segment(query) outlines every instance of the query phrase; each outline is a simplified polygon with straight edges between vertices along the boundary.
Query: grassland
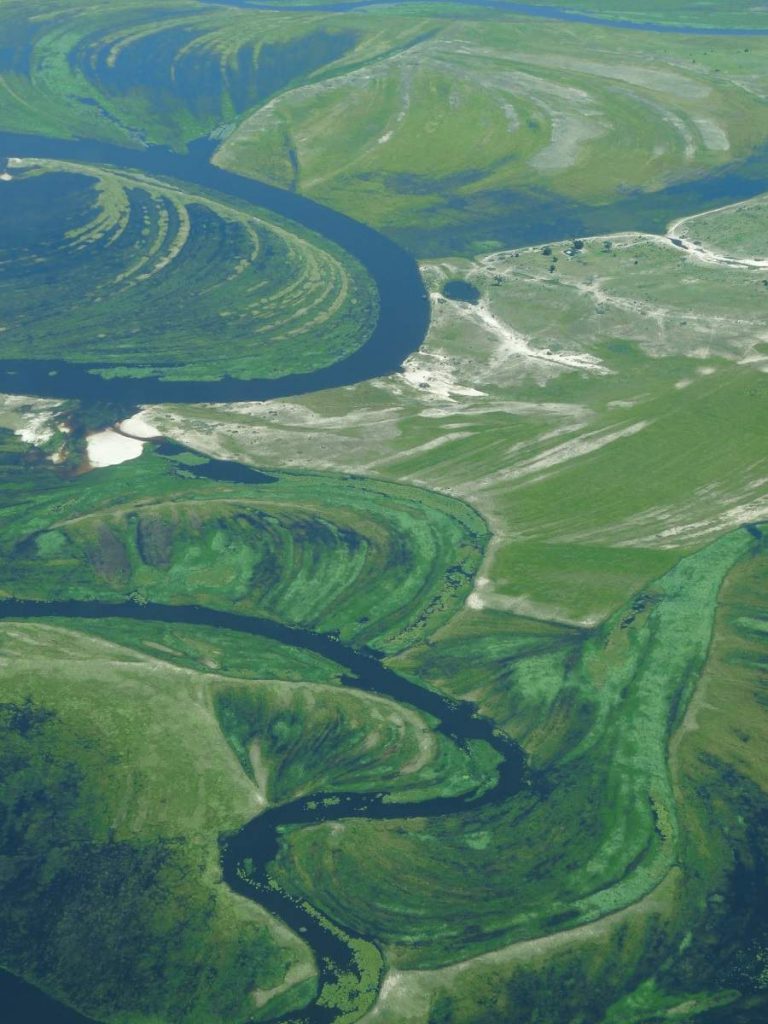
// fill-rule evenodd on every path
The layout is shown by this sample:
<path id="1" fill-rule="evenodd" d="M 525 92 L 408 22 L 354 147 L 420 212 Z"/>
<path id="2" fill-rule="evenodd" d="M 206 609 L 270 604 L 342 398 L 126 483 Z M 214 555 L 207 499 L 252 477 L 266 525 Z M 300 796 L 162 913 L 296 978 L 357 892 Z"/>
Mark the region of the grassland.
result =
<path id="1" fill-rule="evenodd" d="M 768 509 L 763 461 L 766 391 L 763 307 L 768 301 L 762 272 L 743 265 L 714 263 L 661 237 L 632 234 L 568 242 L 481 257 L 474 261 L 446 260 L 424 265 L 433 301 L 433 322 L 426 345 L 394 377 L 296 399 L 249 405 L 154 409 L 150 415 L 160 428 L 204 450 L 272 466 L 311 466 L 409 482 L 463 498 L 483 513 L 495 536 L 469 602 L 471 612 L 485 608 L 593 625 L 689 551 L 736 523 L 761 517 Z M 443 299 L 440 288 L 456 276 L 472 283 L 482 295 L 477 305 Z M 742 208 L 758 236 L 765 208 L 761 199 Z M 717 217 L 728 232 L 734 211 L 711 216 L 713 237 Z M 698 232 L 697 218 L 677 229 Z"/>
<path id="2" fill-rule="evenodd" d="M 530 752 L 532 785 L 513 798 L 458 814 L 387 821 L 346 820 L 284 831 L 272 878 L 340 928 L 376 940 L 388 970 L 381 996 L 365 1020 L 491 1022 L 519 1011 L 547 1022 L 647 1020 L 689 1004 L 699 1012 L 761 999 L 762 924 L 757 915 L 748 937 L 728 920 L 762 846 L 757 831 L 764 804 L 755 672 L 763 659 L 765 543 L 760 529 L 734 530 L 676 564 L 595 629 L 581 629 L 485 610 L 439 616 L 391 645 L 390 665 L 402 674 L 454 697 L 470 697 Z M 268 918 L 217 884 L 216 835 L 234 830 L 263 807 L 319 791 L 389 792 L 396 801 L 472 789 L 494 765 L 462 750 L 413 710 L 340 684 L 339 668 L 330 661 L 263 638 L 177 625 L 110 619 L 3 622 L 3 751 L 15 784 L 2 790 L 16 809 L 8 821 L 8 907 L 15 923 L 2 948 L 2 962 L 87 1012 L 111 1020 L 222 1020 L 267 1019 L 309 1000 L 316 984 L 308 951 Z M 262 614 L 257 587 L 245 597 L 228 567 L 247 558 L 241 518 L 307 504 L 288 473 L 273 484 L 228 485 L 181 474 L 183 463 L 149 453 L 135 462 L 56 483 L 19 501 L 2 526 L 6 591 L 22 597 L 189 602 Z M 356 486 L 369 498 L 361 519 L 372 521 L 385 491 L 370 481 L 331 479 L 337 509 L 348 509 Z M 336 627 L 355 644 L 381 635 L 381 623 L 346 628 L 340 615 Z M 361 574 L 358 608 L 379 607 L 382 597 Z M 179 897 L 190 910 L 178 943 L 168 941 Z M 212 969 L 192 986 L 187 970 L 203 958 Z M 207 566 L 204 584 L 187 552 L 190 542 Z M 42 936 L 39 924 L 50 912 L 61 925 Z M 389 487 L 386 504 L 406 498 L 411 489 Z M 51 833 L 68 837 L 62 848 L 40 841 Z M 419 579 L 418 561 L 407 559 L 410 574 Z M 696 834 L 717 828 L 703 847 Z M 220 540 L 210 549 L 211 520 Z"/>
<path id="3" fill-rule="evenodd" d="M 14 160 L 11 181 L 1 184 L 12 203 L 3 204 L 0 293 L 4 313 L 0 359 L 59 359 L 96 365 L 112 375 L 155 375 L 174 380 L 280 376 L 327 366 L 358 348 L 372 330 L 378 308 L 375 287 L 362 266 L 328 242 L 267 215 L 212 196 L 181 191 L 178 186 L 142 175 L 51 161 Z"/>
<path id="4" fill-rule="evenodd" d="M 766 783 L 759 758 L 765 544 L 761 530 L 732 527 L 764 516 L 761 323 L 762 277 L 744 261 L 714 262 L 665 238 L 624 234 L 426 266 L 436 314 L 428 344 L 393 378 L 289 401 L 225 407 L 151 409 L 144 415 L 199 450 L 244 458 L 277 472 L 274 483 L 244 486 L 194 478 L 190 462 L 156 455 L 55 485 L 55 493 L 30 494 L 0 522 L 6 594 L 206 604 L 298 624 L 386 650 L 399 673 L 454 697 L 469 698 L 529 752 L 532 785 L 513 798 L 459 814 L 388 821 L 346 820 L 286 830 L 271 876 L 345 932 L 362 933 L 380 948 L 387 975 L 367 1022 L 481 1024 L 511 1017 L 553 1024 L 632 1024 L 681 1019 L 717 1023 L 719 1013 L 756 1024 L 765 1010 L 763 960 L 768 943 L 759 907 Z M 181 672 L 218 672 L 212 702 L 222 736 L 247 779 L 271 802 L 322 790 L 390 791 L 397 800 L 476 783 L 484 762 L 468 761 L 417 717 L 343 689 L 334 665 L 270 644 L 188 630 L 101 621 L 84 631 Z M 443 299 L 444 282 L 461 278 L 477 289 L 477 303 Z M 478 576 L 488 528 L 458 496 L 482 510 L 495 535 Z M 297 1003 L 310 997 L 308 976 L 290 995 Z M 765 205 L 758 201 L 739 215 L 760 218 Z M 734 211 L 719 215 L 727 234 Z M 718 244 L 715 216 L 707 243 Z"/>
<path id="5" fill-rule="evenodd" d="M 4 128 L 28 132 L 31 117 L 38 132 L 56 135 L 95 137 L 131 143 L 170 143 L 177 146 L 215 131 L 225 135 L 243 112 L 300 77 L 334 60 L 355 44 L 354 32 L 329 28 L 324 18 L 303 14 L 300 26 L 275 15 L 188 4 L 174 0 L 116 3 L 108 7 L 43 0 L 31 7 L 10 2 L 2 4 L 3 33 L 10 43 L 3 64 L 3 90 L 6 97 Z"/>
<path id="6" fill-rule="evenodd" d="M 768 260 L 764 229 L 766 215 L 765 208 L 765 196 L 750 203 L 738 204 L 682 220 L 679 224 L 679 238 L 694 251 L 699 260 L 722 264 L 731 261 L 745 261 L 756 270 L 768 268 Z M 670 227 L 670 234 L 678 234 L 678 222 Z"/>
<path id="7" fill-rule="evenodd" d="M 378 1006 L 365 1021 L 489 1022 L 507 1018 L 550 1022 L 599 1021 L 603 1024 L 646 1024 L 651 1021 L 760 1021 L 767 1008 L 763 967 L 765 937 L 761 875 L 766 782 L 759 760 L 763 699 L 761 666 L 765 656 L 765 550 L 758 545 L 731 564 L 717 601 L 712 644 L 686 665 L 697 677 L 696 694 L 686 713 L 675 700 L 667 709 L 669 774 L 654 777 L 673 798 L 674 817 L 660 812 L 654 795 L 642 813 L 656 815 L 653 843 L 678 846 L 664 881 L 625 911 L 615 910 L 591 925 L 578 925 L 576 914 L 551 923 L 547 937 L 523 939 L 504 949 L 465 960 L 440 970 L 392 971 Z M 674 590 L 682 584 L 685 591 L 706 561 L 713 570 L 717 545 L 677 567 L 644 610 L 631 609 L 597 656 L 615 667 L 584 695 L 590 704 L 609 696 L 605 691 L 642 653 L 642 634 L 660 627 L 657 616 L 685 614 Z M 642 673 L 650 685 L 638 706 L 633 706 L 632 685 L 613 705 L 613 715 L 627 713 L 627 737 L 635 759 L 647 757 L 655 747 L 646 731 L 653 718 L 653 705 L 665 688 L 652 683 L 654 660 L 662 651 L 656 646 Z M 642 771 L 632 770 L 617 748 L 614 759 L 594 757 L 624 780 L 612 791 L 614 800 L 625 800 Z M 577 852 L 592 834 L 581 816 L 578 827 L 558 840 L 579 860 L 578 876 L 587 877 L 591 862 Z M 693 646 L 678 647 L 680 639 L 693 640 L 685 627 L 679 633 L 669 617 L 672 660 L 692 654 Z M 578 772 L 578 753 L 561 781 L 567 787 Z M 529 856 L 518 827 L 516 860 Z M 555 727 L 578 703 L 549 716 Z M 617 740 L 623 730 L 616 719 L 606 734 Z M 613 819 L 632 832 L 632 815 Z M 592 814 L 616 805 L 599 800 Z M 734 555 L 740 544 L 734 537 L 727 539 Z M 568 749 L 562 732 L 555 747 Z M 601 731 L 593 725 L 587 734 L 595 739 Z M 594 672 L 596 648 L 587 657 Z M 703 605 L 693 603 L 690 610 L 695 617 Z M 655 662 L 665 676 L 668 663 Z M 608 888 L 600 898 L 612 898 Z"/>
<path id="8" fill-rule="evenodd" d="M 106 642 L 48 624 L 2 624 L 3 897 L 2 963 L 96 1018 L 106 1013 L 114 1020 L 242 1020 L 255 1006 L 251 992 L 258 985 L 277 996 L 313 974 L 312 956 L 303 944 L 256 906 L 220 886 L 216 833 L 236 828 L 259 810 L 264 798 L 245 775 L 217 726 L 203 676 L 166 666 Z"/>
<path id="9" fill-rule="evenodd" d="M 0 127 L 25 131 L 33 121 L 37 130 L 55 135 L 96 137 L 129 144 L 162 143 L 180 148 L 207 135 L 221 142 L 214 161 L 236 171 L 295 189 L 386 230 L 423 255 L 486 251 L 512 244 L 540 221 L 580 223 L 603 213 L 634 191 L 650 194 L 636 216 L 654 219 L 665 205 L 661 190 L 672 182 L 700 178 L 763 150 L 768 133 L 763 97 L 768 39 L 663 34 L 567 23 L 455 4 L 402 4 L 341 12 L 257 11 L 208 5 L 193 9 L 180 2 L 73 6 L 47 0 L 36 5 L 34 17 L 14 3 L 0 7 L 4 35 L 15 43 L 0 71 L 5 97 Z M 702 24 L 733 22 L 709 6 L 680 6 L 680 19 Z M 595 3 L 570 7 L 615 16 L 634 16 L 632 5 Z M 671 18 L 659 5 L 643 6 L 644 18 Z M 758 23 L 760 15 L 743 9 L 744 23 Z"/>
<path id="10" fill-rule="evenodd" d="M 277 642 L 221 630 L 109 618 L 109 603 L 194 603 L 336 630 L 343 638 L 397 649 L 434 630 L 460 605 L 485 541 L 483 521 L 460 503 L 404 488 L 370 489 L 365 481 L 328 479 L 328 506 L 321 512 L 320 480 L 296 477 L 297 486 L 224 484 L 196 477 L 183 459 L 147 454 L 135 463 L 68 479 L 41 463 L 48 490 L 27 471 L 28 490 L 6 514 L 4 593 L 39 599 L 105 600 L 103 619 L 7 623 L 2 626 L 4 778 L 3 892 L 8 930 L 0 962 L 86 1013 L 114 1021 L 266 1019 L 307 1002 L 316 988 L 314 967 L 307 949 L 264 912 L 221 887 L 217 838 L 237 829 L 266 806 L 315 792 L 382 792 L 395 801 L 474 790 L 493 781 L 493 760 L 474 748 L 461 748 L 416 711 L 341 685 L 341 669 L 332 661 Z M 379 968 L 369 965 L 368 990 L 357 994 L 352 975 L 320 994 L 328 1005 L 368 1007 Z M 294 588 L 281 607 L 270 605 L 280 576 Z M 30 452 L 27 444 L 7 438 L 8 451 Z M 337 613 L 346 603 L 355 616 L 347 625 Z M 49 830 L 62 837 L 61 845 L 45 846 Z M 182 925 L 173 909 L 181 899 L 186 909 Z M 364 943 L 357 952 L 367 964 L 372 953 Z M 54 659 L 67 667 L 46 672 Z M 58 927 L 44 924 L 50 912 Z"/>
<path id="11" fill-rule="evenodd" d="M 484 521 L 463 503 L 413 488 L 312 474 L 286 474 L 273 483 L 254 485 L 222 484 L 194 477 L 184 463 L 152 454 L 109 471 L 97 471 L 65 487 L 0 513 L 0 543 L 5 553 L 0 589 L 5 595 L 43 600 L 65 593 L 79 600 L 142 601 L 170 604 L 197 604 L 270 618 L 322 632 L 337 631 L 344 641 L 393 652 L 432 632 L 460 608 L 469 592 L 488 537 Z"/>
<path id="12" fill-rule="evenodd" d="M 492 694 L 512 705 L 536 703 L 536 731 L 525 739 L 543 787 L 490 809 L 415 823 L 349 822 L 341 829 L 322 826 L 294 832 L 281 849 L 277 874 L 283 886 L 306 895 L 328 915 L 360 931 L 366 928 L 382 940 L 393 968 L 429 967 L 478 954 L 490 948 L 536 938 L 559 925 L 577 927 L 633 904 L 655 889 L 679 861 L 681 842 L 671 783 L 667 774 L 667 743 L 707 657 L 718 591 L 726 572 L 755 546 L 755 538 L 741 530 L 688 558 L 579 644 L 564 661 L 562 638 L 541 639 L 539 652 L 510 654 L 503 678 L 489 683 Z M 461 636 L 462 655 L 441 658 L 441 638 L 427 649 L 416 649 L 400 659 L 417 678 L 437 679 L 449 693 L 452 679 L 467 687 L 466 664 L 474 665 L 475 680 L 505 660 L 494 647 L 510 642 L 515 633 L 483 635 Z M 426 904 L 417 895 L 429 877 L 441 880 Z"/>
<path id="13" fill-rule="evenodd" d="M 397 822 L 353 821 L 290 830 L 273 869 L 283 886 L 346 927 L 377 936 L 389 971 L 367 1024 L 484 1024 L 508 1019 L 556 1024 L 637 1024 L 678 1020 L 758 1023 L 765 1016 L 763 856 L 766 777 L 759 763 L 765 632 L 765 542 L 759 528 L 732 529 L 765 516 L 763 278 L 748 241 L 760 239 L 765 203 L 760 200 L 701 219 L 675 225 L 674 234 L 692 245 L 684 250 L 666 237 L 630 234 L 576 240 L 469 260 L 447 259 L 425 265 L 435 315 L 428 343 L 395 377 L 300 399 L 242 406 L 150 409 L 149 418 L 197 448 L 283 469 L 316 466 L 403 481 L 462 497 L 483 512 L 494 533 L 487 559 L 462 612 L 391 660 L 400 672 L 456 697 L 470 698 L 525 747 L 531 759 L 532 787 L 500 805 L 459 815 Z M 459 279 L 477 289 L 477 303 L 444 299 L 442 288 Z"/>
<path id="14" fill-rule="evenodd" d="M 571 12 L 615 19 L 627 19 L 642 23 L 652 22 L 662 24 L 707 27 L 765 29 L 765 13 L 748 0 L 733 0 L 725 7 L 716 0 L 682 0 L 671 5 L 665 0 L 568 0 L 559 7 Z M 557 7 L 548 0 L 531 0 L 530 6 Z"/>
<path id="15" fill-rule="evenodd" d="M 168 1 L 97 5 L 0 3 L 2 127 L 179 148 L 207 134 L 220 142 L 217 163 L 323 199 L 421 248 L 434 317 L 427 343 L 397 374 L 351 387 L 265 404 L 148 408 L 143 417 L 203 455 L 150 447 L 134 462 L 76 475 L 82 434 L 123 413 L 14 397 L 0 402 L 0 597 L 103 602 L 104 618 L 0 621 L 0 964 L 96 1018 L 114 1024 L 241 1024 L 250 1019 L 303 1018 L 318 989 L 316 952 L 259 906 L 223 886 L 219 841 L 265 810 L 321 794 L 328 821 L 283 828 L 266 877 L 351 947 L 352 965 L 319 994 L 343 1024 L 764 1024 L 768 1007 L 765 722 L 768 475 L 766 471 L 766 200 L 675 223 L 666 236 L 627 231 L 505 249 L 520 216 L 579 227 L 584 209 L 603 210 L 609 227 L 628 186 L 667 209 L 666 185 L 756 158 L 766 139 L 765 39 L 649 34 L 489 13 L 470 6 L 414 3 L 334 14 L 257 12 Z M 111 373 L 190 379 L 261 375 L 325 365 L 356 347 L 373 313 L 370 284 L 344 256 L 276 219 L 139 174 L 40 162 L 12 166 L 3 236 L 1 355 L 97 362 Z M 414 707 L 370 694 L 331 657 L 333 651 L 375 649 L 390 670 L 448 698 L 470 700 L 527 753 L 528 769 L 521 791 L 484 802 L 499 764 L 483 744 L 459 742 Z M 232 630 L 119 618 L 113 606 L 152 604 L 229 611 L 327 635 L 326 653 Z M 673 17 L 659 2 L 573 0 L 569 8 L 614 17 Z M 269 469 L 260 485 L 206 478 L 205 453 Z M 387 817 L 345 817 L 341 793 L 385 798 Z M 411 802 L 470 793 L 461 811 L 414 815 Z M 675 17 L 716 25 L 732 14 L 684 2 Z M 755 25 L 761 14 L 739 4 L 734 17 Z"/>
<path id="16" fill-rule="evenodd" d="M 312 678 L 306 656 L 289 648 L 264 654 L 262 640 L 253 644 L 248 674 L 236 679 L 180 667 L 152 624 L 129 624 L 108 619 L 85 631 L 77 621 L 51 619 L 46 622 L 4 622 L 0 630 L 3 683 L 0 723 L 3 739 L 3 899 L 5 922 L 0 951 L 2 963 L 98 1019 L 192 1021 L 266 1019 L 304 1003 L 315 988 L 313 960 L 304 944 L 259 907 L 221 886 L 217 836 L 237 829 L 271 802 L 281 802 L 314 788 L 364 791 L 381 787 L 422 794 L 477 784 L 473 763 L 445 737 L 437 737 L 420 715 L 379 698 L 325 683 L 263 678 L 276 674 Z M 128 633 L 131 647 L 104 639 Z M 137 627 L 145 652 L 137 651 Z"/>

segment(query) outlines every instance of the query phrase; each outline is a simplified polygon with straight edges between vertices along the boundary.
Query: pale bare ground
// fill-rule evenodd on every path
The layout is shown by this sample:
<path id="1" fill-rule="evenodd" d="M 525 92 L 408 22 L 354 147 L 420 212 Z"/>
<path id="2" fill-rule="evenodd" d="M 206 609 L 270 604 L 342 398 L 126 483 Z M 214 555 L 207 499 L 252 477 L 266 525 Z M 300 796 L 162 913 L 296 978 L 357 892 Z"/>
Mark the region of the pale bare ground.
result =
<path id="1" fill-rule="evenodd" d="M 546 959 L 562 949 L 607 936 L 612 930 L 621 926 L 631 916 L 639 914 L 658 914 L 665 916 L 671 912 L 674 902 L 674 895 L 681 877 L 680 869 L 673 867 L 656 887 L 634 904 L 585 925 L 517 943 L 438 969 L 406 971 L 390 970 L 385 977 L 376 1004 L 362 1020 L 360 1024 L 426 1024 L 430 1008 L 431 994 L 440 986 L 454 981 L 459 974 L 478 968 L 500 966 L 523 967 Z"/>
<path id="2" fill-rule="evenodd" d="M 262 466 L 351 472 L 423 486 L 469 502 L 485 517 L 495 535 L 467 606 L 470 611 L 484 608 L 537 613 L 577 625 L 594 625 L 593 610 L 580 617 L 565 609 L 539 608 L 535 600 L 495 582 L 494 560 L 504 544 L 537 539 L 535 525 L 509 522 L 510 491 L 537 484 L 577 460 L 624 443 L 653 424 L 654 418 L 642 415 L 643 391 L 618 396 L 599 414 L 585 403 L 515 398 L 519 379 L 544 384 L 565 373 L 612 384 L 600 356 L 564 344 L 555 350 L 514 325 L 514 309 L 502 315 L 486 295 L 476 304 L 446 300 L 434 286 L 456 274 L 480 284 L 490 275 L 519 275 L 523 261 L 511 260 L 514 250 L 468 259 L 448 258 L 424 264 L 433 310 L 432 328 L 423 346 L 407 359 L 400 373 L 319 395 L 203 408 L 201 417 L 172 407 L 148 408 L 143 415 L 157 430 L 216 457 L 233 458 Z M 584 524 L 579 534 L 564 523 L 557 540 L 623 547 L 678 548 L 764 514 L 766 497 L 758 470 L 730 483 L 703 518 L 699 498 L 641 510 L 617 523 Z M 642 323 L 645 333 L 660 340 L 649 356 L 680 352 L 679 337 L 673 331 L 667 340 L 667 323 L 684 316 L 715 337 L 730 328 L 726 349 L 717 354 L 734 362 L 762 364 L 750 347 L 759 342 L 756 324 L 741 314 L 705 314 L 682 308 L 672 310 L 650 296 L 627 297 L 612 291 L 609 280 L 596 277 L 562 282 L 595 305 L 611 306 Z M 691 361 L 691 372 L 668 385 L 683 394 L 697 379 L 717 372 L 697 325 L 683 352 Z M 598 244 L 608 240 L 623 248 L 645 243 L 664 247 L 683 262 L 696 258 L 673 244 L 670 236 L 619 231 L 584 241 Z M 511 428 L 516 418 L 540 420 L 530 435 L 510 429 L 510 444 L 504 444 L 507 414 Z M 483 437 L 476 460 L 466 457 L 474 436 Z M 729 265 L 723 273 L 741 272 Z M 517 251 L 524 255 L 539 246 Z"/>
<path id="3" fill-rule="evenodd" d="M 116 428 L 123 434 L 129 437 L 141 440 L 148 440 L 161 437 L 162 435 L 154 425 L 148 420 L 146 410 L 141 410 L 132 416 L 120 422 Z"/>
<path id="4" fill-rule="evenodd" d="M 136 438 L 123 435 L 112 429 L 108 429 L 89 435 L 86 440 L 87 448 L 87 459 L 91 468 L 96 469 L 118 465 L 142 456 L 144 442 Z"/>

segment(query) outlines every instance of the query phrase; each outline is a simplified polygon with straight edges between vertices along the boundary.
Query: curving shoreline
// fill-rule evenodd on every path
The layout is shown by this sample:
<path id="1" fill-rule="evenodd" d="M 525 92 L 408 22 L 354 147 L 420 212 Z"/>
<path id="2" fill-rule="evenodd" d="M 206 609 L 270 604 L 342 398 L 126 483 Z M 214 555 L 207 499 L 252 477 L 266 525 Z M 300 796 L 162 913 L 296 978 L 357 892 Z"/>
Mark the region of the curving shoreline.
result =
<path id="1" fill-rule="evenodd" d="M 376 231 L 301 196 L 226 172 L 209 164 L 210 146 L 200 143 L 186 157 L 162 149 L 134 150 L 93 142 L 56 140 L 0 133 L 0 156 L 58 157 L 88 163 L 115 163 L 181 179 L 269 208 L 332 239 L 361 261 L 377 284 L 381 302 L 378 324 L 363 346 L 351 356 L 323 370 L 271 380 L 236 380 L 177 382 L 152 379 L 103 379 L 82 365 L 30 361 L 0 361 L 0 392 L 140 404 L 167 402 L 205 402 L 268 399 L 351 384 L 398 370 L 404 358 L 419 347 L 429 327 L 429 303 L 415 258 Z M 389 819 L 451 813 L 504 799 L 517 792 L 526 781 L 523 753 L 488 720 L 477 717 L 470 702 L 453 702 L 386 669 L 376 657 L 347 647 L 331 637 L 195 606 L 125 605 L 64 601 L 49 605 L 11 601 L 0 603 L 0 619 L 63 616 L 87 618 L 126 617 L 146 620 L 215 626 L 273 637 L 324 655 L 355 676 L 344 676 L 345 683 L 406 702 L 439 719 L 439 729 L 459 743 L 482 738 L 501 755 L 498 783 L 481 793 L 409 803 L 385 803 L 385 794 L 333 794 L 334 806 L 323 806 L 324 794 L 318 793 L 266 811 L 233 836 L 222 840 L 222 868 L 225 881 L 237 892 L 260 903 L 294 929 L 300 928 L 318 956 L 320 983 L 334 981 L 337 970 L 349 970 L 351 955 L 346 943 L 294 900 L 268 884 L 266 867 L 278 849 L 278 828 L 358 817 Z M 52 1000 L 45 1010 L 45 1024 L 80 1024 L 87 1019 Z M 310 1024 L 330 1024 L 336 1012 L 314 1004 L 297 1015 Z M 31 1020 L 26 1011 L 42 994 L 14 978 L 10 983 L 31 993 L 17 1019 Z M 260 855 L 246 874 L 241 867 L 246 857 L 253 859 L 254 848 Z M 0 974 L 0 993 L 9 977 Z M 295 1014 L 278 1020 L 295 1020 Z"/>
<path id="2" fill-rule="evenodd" d="M 318 654 L 346 669 L 341 683 L 409 705 L 438 720 L 435 729 L 463 747 L 470 740 L 487 742 L 499 756 L 496 782 L 484 791 L 417 801 L 387 802 L 387 793 L 316 792 L 267 809 L 232 836 L 220 838 L 222 878 L 237 894 L 257 902 L 306 939 L 316 957 L 320 996 L 326 984 L 333 985 L 341 973 L 354 970 L 354 954 L 338 930 L 324 924 L 323 918 L 312 912 L 271 883 L 267 868 L 278 852 L 282 827 L 312 825 L 354 818 L 392 820 L 450 814 L 502 802 L 531 783 L 522 749 L 490 720 L 477 714 L 474 703 L 449 698 L 415 684 L 383 665 L 377 653 L 356 650 L 329 636 L 259 618 L 213 610 L 199 605 L 115 604 L 92 601 L 65 600 L 49 603 L 11 599 L 0 601 L 0 621 L 21 619 L 36 620 L 61 617 L 87 619 L 122 618 L 140 621 L 206 626 L 268 637 Z M 15 991 L 25 1010 L 42 1001 L 40 991 L 0 971 L 0 996 L 7 983 L 12 997 Z M 84 1024 L 88 1019 L 47 997 L 46 1024 Z M 317 1004 L 317 999 L 297 1013 L 306 1024 L 331 1024 L 338 1014 L 334 1007 Z M 294 1013 L 274 1018 L 274 1024 L 285 1024 L 298 1018 Z M 342 934 L 372 942 L 370 937 L 346 932 Z"/>
<path id="3" fill-rule="evenodd" d="M 459 0 L 462 5 L 504 13 L 517 14 L 530 17 L 602 27 L 667 34 L 736 37 L 755 37 L 768 36 L 768 28 L 721 28 L 710 26 L 697 26 L 648 21 L 642 22 L 627 18 L 612 18 L 583 13 L 552 5 L 537 5 L 506 0 Z M 390 6 L 413 3 L 413 0 L 351 0 L 347 2 L 319 2 L 300 5 L 286 9 L 271 3 L 254 0 L 200 0 L 210 5 L 234 7 L 282 13 L 325 12 L 342 12 L 383 5 Z"/>
<path id="4" fill-rule="evenodd" d="M 356 352 L 323 369 L 275 378 L 167 381 L 151 377 L 103 378 L 94 372 L 98 364 L 76 364 L 61 360 L 0 360 L 0 392 L 11 394 L 33 394 L 43 397 L 138 404 L 224 402 L 264 400 L 349 385 L 398 371 L 406 357 L 422 344 L 430 323 L 430 302 L 415 258 L 380 232 L 303 196 L 220 169 L 208 162 L 216 143 L 200 142 L 190 146 L 188 156 L 159 147 L 132 149 L 106 143 L 78 140 L 60 140 L 39 136 L 0 132 L 0 163 L 12 157 L 61 159 L 84 164 L 106 164 L 173 178 L 267 209 L 300 224 L 335 243 L 364 265 L 379 292 L 379 316 L 371 334 Z"/>

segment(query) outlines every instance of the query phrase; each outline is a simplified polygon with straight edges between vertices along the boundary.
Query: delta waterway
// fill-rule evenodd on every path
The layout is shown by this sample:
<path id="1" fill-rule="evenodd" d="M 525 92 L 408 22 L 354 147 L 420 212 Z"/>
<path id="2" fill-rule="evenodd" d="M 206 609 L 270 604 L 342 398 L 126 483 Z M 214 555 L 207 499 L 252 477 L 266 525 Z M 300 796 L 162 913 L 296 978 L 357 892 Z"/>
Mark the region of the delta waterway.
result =
<path id="1" fill-rule="evenodd" d="M 357 352 L 329 368 L 275 380 L 165 381 L 154 378 L 102 379 L 92 366 L 33 360 L 0 361 L 0 392 L 137 405 L 141 403 L 258 400 L 336 387 L 397 371 L 404 359 L 421 345 L 429 325 L 429 304 L 415 257 L 377 231 L 298 195 L 211 166 L 212 143 L 200 142 L 183 155 L 159 148 L 131 149 L 89 141 L 68 141 L 0 132 L 0 157 L 45 157 L 76 162 L 109 164 L 172 178 L 244 200 L 293 220 L 342 246 L 365 266 L 379 290 L 380 310 L 375 329 Z M 148 621 L 200 624 L 266 636 L 324 655 L 342 667 L 347 684 L 406 703 L 435 718 L 439 729 L 459 744 L 484 739 L 499 755 L 497 781 L 483 792 L 410 803 L 388 802 L 385 794 L 329 794 L 317 793 L 266 811 L 235 836 L 222 839 L 223 877 L 237 891 L 261 903 L 305 937 L 318 956 L 321 985 L 340 971 L 354 969 L 349 947 L 341 936 L 298 903 L 267 884 L 267 867 L 279 847 L 279 828 L 356 817 L 388 819 L 447 814 L 506 799 L 528 782 L 522 751 L 468 702 L 454 702 L 412 683 L 388 669 L 374 653 L 353 650 L 332 637 L 200 607 L 137 606 L 63 601 L 49 604 L 7 601 L 0 604 L 0 618 L 79 617 L 83 619 L 126 617 Z M 597 233 L 616 220 L 624 230 L 661 230 L 672 212 L 680 217 L 764 192 L 768 151 L 763 151 L 714 175 L 672 185 L 660 193 L 628 196 L 607 207 L 581 207 L 574 221 L 541 199 L 541 221 L 522 220 L 516 244 L 523 245 L 570 235 Z M 0 1008 L 7 1024 L 83 1024 L 86 1018 L 11 975 L 0 973 Z M 329 1024 L 335 1012 L 315 1004 L 294 1017 L 310 1024 Z M 205 474 L 216 475 L 216 461 L 212 459 Z M 231 464 L 221 463 L 220 472 L 232 474 Z"/>

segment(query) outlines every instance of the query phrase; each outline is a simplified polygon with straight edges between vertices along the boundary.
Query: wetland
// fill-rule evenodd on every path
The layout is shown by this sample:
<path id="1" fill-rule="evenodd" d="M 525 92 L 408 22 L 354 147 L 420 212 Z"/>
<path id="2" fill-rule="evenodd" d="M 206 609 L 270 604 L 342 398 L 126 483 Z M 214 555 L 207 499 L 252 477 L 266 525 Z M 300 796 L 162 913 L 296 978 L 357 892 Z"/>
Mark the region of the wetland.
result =
<path id="1" fill-rule="evenodd" d="M 173 4 L 146 38 L 137 13 L 128 37 L 89 37 L 68 63 L 105 84 L 105 100 L 140 105 L 124 55 L 150 37 L 154 56 L 168 53 L 188 111 L 163 145 L 117 144 L 125 122 L 100 116 L 111 141 L 0 132 L 0 156 L 9 161 L 2 215 L 7 319 L 0 337 L 0 390 L 5 395 L 0 433 L 0 655 L 2 659 L 0 836 L 6 928 L 0 942 L 0 997 L 18 1021 L 106 1021 L 493 1024 L 503 1020 L 640 1024 L 658 1020 L 764 1019 L 767 934 L 759 915 L 765 844 L 763 789 L 766 546 L 758 468 L 761 351 L 743 309 L 758 309 L 758 282 L 726 259 L 706 268 L 664 236 L 667 221 L 760 196 L 765 190 L 766 146 L 605 200 L 525 186 L 449 199 L 461 216 L 427 229 L 428 207 L 409 225 L 378 197 L 366 217 L 301 177 L 295 152 L 290 179 L 221 161 L 237 131 L 205 139 L 194 133 L 210 114 L 177 63 L 203 54 Z M 133 462 L 83 472 L 72 438 L 142 407 L 159 434 Z M 567 21 L 578 28 L 688 36 L 690 28 L 491 1 L 463 7 Z M 307 34 L 296 79 L 347 57 L 365 34 Z M 759 200 L 721 225 L 705 219 L 707 245 L 762 237 Z M 256 81 L 237 48 L 238 113 L 247 114 L 250 86 L 291 103 L 293 77 Z M 768 31 L 703 25 L 696 34 L 724 40 Z M 419 180 L 393 171 L 387 183 L 418 203 Z M 378 4 L 302 5 L 300 16 L 361 10 Z M 258 53 L 265 63 L 294 52 L 282 37 Z M 673 305 L 700 289 L 701 316 Z M 24 432 L 25 401 L 38 410 L 33 441 Z M 422 24 L 410 45 L 429 47 L 436 31 Z M 535 336 L 527 317 L 545 321 L 556 340 Z M 298 100 L 334 95 L 310 80 Z M 217 32 L 217 2 L 202 8 Z"/>

